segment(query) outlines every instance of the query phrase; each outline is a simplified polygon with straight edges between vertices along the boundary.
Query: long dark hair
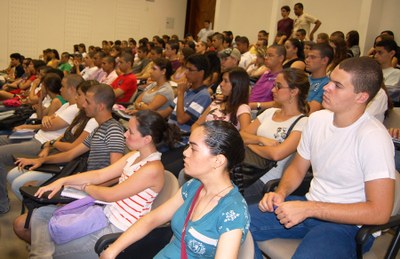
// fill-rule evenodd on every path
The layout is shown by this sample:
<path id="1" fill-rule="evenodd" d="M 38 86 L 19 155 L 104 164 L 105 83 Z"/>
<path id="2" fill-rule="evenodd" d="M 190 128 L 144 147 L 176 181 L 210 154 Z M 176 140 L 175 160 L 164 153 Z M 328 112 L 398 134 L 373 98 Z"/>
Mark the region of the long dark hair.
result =
<path id="1" fill-rule="evenodd" d="M 249 91 L 249 87 L 250 81 L 249 76 L 243 68 L 239 67 L 236 67 L 229 70 L 224 73 L 228 73 L 230 83 L 232 87 L 231 94 L 226 98 L 225 103 L 226 101 L 225 113 L 230 115 L 230 122 L 234 125 L 238 125 L 237 112 L 238 108 L 243 104 L 248 104 Z"/>
<path id="2" fill-rule="evenodd" d="M 86 126 L 88 122 L 91 118 L 86 115 L 85 111 L 82 108 L 75 117 L 71 123 L 66 130 L 63 137 L 61 141 L 65 142 L 69 142 L 71 143 L 77 139 L 81 134 Z M 82 92 L 86 94 L 87 90 L 93 85 L 97 84 L 99 83 L 95 80 L 90 80 L 86 81 L 82 81 L 77 87 L 78 91 L 80 89 Z M 75 131 L 73 132 L 74 127 Z"/>
<path id="3" fill-rule="evenodd" d="M 245 152 L 244 143 L 238 131 L 232 124 L 225 121 L 216 120 L 212 121 L 208 121 L 200 125 L 204 128 L 205 136 L 205 144 L 209 147 L 211 155 L 217 155 L 221 154 L 225 156 L 228 162 L 227 166 L 227 170 L 230 171 L 240 163 L 244 160 Z"/>
<path id="4" fill-rule="evenodd" d="M 301 113 L 306 114 L 308 114 L 309 110 L 309 105 L 307 101 L 307 97 L 310 86 L 308 76 L 304 71 L 299 69 L 293 68 L 287 68 L 289 69 L 285 69 L 281 72 L 290 89 L 298 89 L 298 109 Z"/>
<path id="5" fill-rule="evenodd" d="M 152 137 L 152 140 L 155 145 L 162 144 L 166 144 L 172 148 L 178 139 L 179 141 L 180 137 L 179 130 L 175 124 L 171 124 L 167 123 L 163 117 L 159 113 L 149 110 L 140 110 L 132 116 L 136 118 L 138 124 L 137 129 L 143 137 L 148 135 Z"/>
<path id="6" fill-rule="evenodd" d="M 298 58 L 302 60 L 306 59 L 305 58 L 304 51 L 304 47 L 303 43 L 299 40 L 294 38 L 290 38 L 292 39 L 289 39 L 289 41 L 296 49 L 297 47 L 297 53 L 296 53 Z"/>

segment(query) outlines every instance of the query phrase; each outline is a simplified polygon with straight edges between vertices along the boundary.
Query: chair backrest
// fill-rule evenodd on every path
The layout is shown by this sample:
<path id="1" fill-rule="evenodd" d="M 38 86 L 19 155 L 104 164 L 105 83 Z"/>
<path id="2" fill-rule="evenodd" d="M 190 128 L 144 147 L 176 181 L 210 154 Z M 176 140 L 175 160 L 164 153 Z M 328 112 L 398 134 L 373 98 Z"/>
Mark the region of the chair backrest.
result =
<path id="1" fill-rule="evenodd" d="M 395 190 L 394 203 L 392 212 L 392 216 L 396 215 L 400 213 L 400 174 L 397 170 L 396 172 L 395 179 Z"/>
<path id="2" fill-rule="evenodd" d="M 153 210 L 165 202 L 173 196 L 178 191 L 179 187 L 179 185 L 176 177 L 170 172 L 166 170 L 165 171 L 165 179 L 164 186 L 163 188 L 154 201 L 152 207 Z"/>
<path id="3" fill-rule="evenodd" d="M 388 117 L 386 118 L 385 119 L 383 123 L 388 128 L 399 128 L 400 126 L 400 107 L 394 107 L 389 113 Z"/>
<path id="4" fill-rule="evenodd" d="M 247 235 L 245 240 L 241 246 L 239 252 L 238 259 L 253 259 L 255 250 L 254 249 L 254 244 L 252 236 L 250 231 L 248 231 Z"/>
<path id="5" fill-rule="evenodd" d="M 132 104 L 135 100 L 137 96 L 138 92 L 138 89 L 136 89 L 136 90 L 132 95 L 130 98 L 129 103 L 131 103 Z"/>

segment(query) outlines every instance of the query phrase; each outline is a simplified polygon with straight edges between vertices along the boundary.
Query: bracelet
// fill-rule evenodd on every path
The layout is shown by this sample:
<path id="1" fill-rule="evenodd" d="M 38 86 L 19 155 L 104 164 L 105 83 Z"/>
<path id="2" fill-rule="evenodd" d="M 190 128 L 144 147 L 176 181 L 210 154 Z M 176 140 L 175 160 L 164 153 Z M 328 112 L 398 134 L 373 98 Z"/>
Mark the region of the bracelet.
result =
<path id="1" fill-rule="evenodd" d="M 41 146 L 41 147 L 39 148 L 44 149 L 47 142 L 44 142 Z"/>

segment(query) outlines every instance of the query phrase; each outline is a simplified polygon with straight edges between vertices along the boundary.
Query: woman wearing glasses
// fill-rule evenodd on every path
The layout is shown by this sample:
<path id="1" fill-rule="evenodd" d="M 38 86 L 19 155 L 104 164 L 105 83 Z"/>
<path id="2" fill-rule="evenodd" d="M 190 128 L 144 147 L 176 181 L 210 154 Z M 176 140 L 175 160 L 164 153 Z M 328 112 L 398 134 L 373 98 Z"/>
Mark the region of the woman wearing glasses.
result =
<path id="1" fill-rule="evenodd" d="M 309 84 L 308 77 L 304 71 L 298 69 L 290 68 L 282 71 L 277 77 L 272 91 L 275 103 L 279 104 L 280 108 L 270 108 L 266 110 L 255 119 L 251 124 L 241 131 L 241 134 L 245 144 L 253 151 L 260 156 L 268 159 L 278 161 L 277 166 L 273 168 L 265 174 L 253 184 L 244 190 L 244 196 L 248 202 L 258 201 L 262 196 L 262 190 L 265 183 L 272 179 L 280 178 L 285 167 L 288 163 L 300 140 L 302 130 L 307 120 L 306 116 L 296 122 L 289 136 L 287 136 L 287 131 L 296 120 L 301 116 L 308 113 L 309 107 L 306 99 L 309 88 Z"/>

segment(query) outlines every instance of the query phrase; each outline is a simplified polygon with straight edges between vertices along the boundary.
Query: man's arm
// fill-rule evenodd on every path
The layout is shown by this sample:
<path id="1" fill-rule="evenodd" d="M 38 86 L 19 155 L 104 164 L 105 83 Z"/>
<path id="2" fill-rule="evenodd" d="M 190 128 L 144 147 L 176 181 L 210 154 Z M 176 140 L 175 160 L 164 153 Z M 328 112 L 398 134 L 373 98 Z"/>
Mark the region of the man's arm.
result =
<path id="1" fill-rule="evenodd" d="M 314 34 L 318 29 L 321 25 L 322 24 L 321 21 L 317 20 L 315 23 L 315 25 L 310 33 L 310 39 L 312 42 L 314 38 L 313 34 L 314 36 Z"/>
<path id="2" fill-rule="evenodd" d="M 53 117 L 45 124 L 42 124 L 42 125 L 41 129 L 44 131 L 55 131 L 69 126 L 69 123 L 68 123 L 59 117 L 57 116 Z"/>
<path id="3" fill-rule="evenodd" d="M 274 211 L 274 207 L 281 205 L 286 197 L 299 187 L 304 178 L 306 173 L 310 166 L 310 161 L 303 158 L 297 153 L 295 157 L 283 174 L 279 185 L 276 191 L 272 192 L 266 193 L 260 202 L 259 207 L 261 211 L 267 211 L 271 212 Z"/>
<path id="4" fill-rule="evenodd" d="M 114 88 L 114 92 L 117 99 L 118 98 L 122 96 L 122 94 L 123 96 L 125 92 L 121 89 L 119 88 L 115 89 Z"/>
<path id="5" fill-rule="evenodd" d="M 365 182 L 366 201 L 357 203 L 345 204 L 330 203 L 309 201 L 303 202 L 305 201 L 284 202 L 280 204 L 277 204 L 278 207 L 275 212 L 281 223 L 285 225 L 287 229 L 297 224 L 310 217 L 322 220 L 345 224 L 355 224 L 359 225 L 368 224 L 368 225 L 383 224 L 388 221 L 392 211 L 394 198 L 394 192 L 395 180 L 388 178 L 384 178 Z"/>
<path id="6" fill-rule="evenodd" d="M 178 86 L 177 101 L 176 108 L 176 112 L 177 122 L 180 124 L 184 124 L 190 120 L 191 118 L 191 116 L 186 113 L 184 109 L 184 94 L 187 89 L 188 89 L 188 85 L 186 84 L 179 84 Z"/>

